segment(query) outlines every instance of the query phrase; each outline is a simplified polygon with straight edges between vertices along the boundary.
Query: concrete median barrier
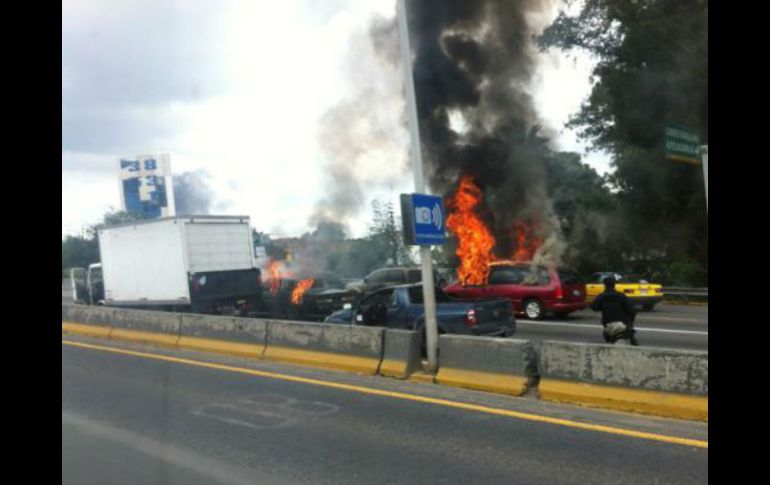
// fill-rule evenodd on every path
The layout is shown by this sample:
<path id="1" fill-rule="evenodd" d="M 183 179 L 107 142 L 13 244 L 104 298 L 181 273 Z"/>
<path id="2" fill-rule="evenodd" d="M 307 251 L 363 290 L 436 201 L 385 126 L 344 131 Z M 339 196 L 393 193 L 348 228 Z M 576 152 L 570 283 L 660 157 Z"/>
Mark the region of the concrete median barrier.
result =
<path id="1" fill-rule="evenodd" d="M 264 359 L 371 374 L 376 374 L 382 357 L 384 328 L 365 327 L 330 324 L 310 323 L 269 320 L 268 325 L 267 346 L 264 353 Z"/>
<path id="2" fill-rule="evenodd" d="M 109 338 L 145 343 L 157 344 L 167 346 L 175 346 L 180 336 L 182 314 L 166 312 L 124 309 L 114 309 L 113 328 Z"/>
<path id="3" fill-rule="evenodd" d="M 526 340 L 507 338 L 498 338 L 452 335 L 440 335 L 439 340 L 439 370 L 436 377 L 436 382 L 441 384 L 518 396 L 525 393 L 536 374 L 536 357 L 533 345 Z"/>
<path id="4" fill-rule="evenodd" d="M 254 358 L 261 358 L 266 346 L 267 322 L 263 320 L 245 318 L 187 314 L 182 314 L 180 337 L 177 343 L 178 347 L 195 350 L 214 352 L 229 355 Z"/>
<path id="5" fill-rule="evenodd" d="M 404 330 L 386 329 L 384 335 L 384 348 L 382 361 L 379 369 L 379 373 L 384 376 L 406 379 L 414 372 L 421 369 L 420 340 L 421 333 L 417 332 Z"/>
<path id="6" fill-rule="evenodd" d="M 708 420 L 708 352 L 703 352 L 641 347 L 544 341 L 539 348 L 539 363 L 540 381 L 538 389 L 540 397 L 545 400 L 564 402 L 677 418 Z"/>
<path id="7" fill-rule="evenodd" d="M 114 308 L 99 306 L 90 306 L 70 304 L 62 304 L 62 333 L 79 334 L 94 337 L 109 338 L 112 329 L 112 325 L 114 317 Z"/>

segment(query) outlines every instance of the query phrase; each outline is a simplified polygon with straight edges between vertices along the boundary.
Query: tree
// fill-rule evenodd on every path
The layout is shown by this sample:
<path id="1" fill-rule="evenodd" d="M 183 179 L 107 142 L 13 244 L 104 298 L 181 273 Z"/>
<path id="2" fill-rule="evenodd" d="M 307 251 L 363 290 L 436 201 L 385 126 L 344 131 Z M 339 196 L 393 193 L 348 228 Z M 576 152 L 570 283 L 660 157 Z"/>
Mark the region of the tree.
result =
<path id="1" fill-rule="evenodd" d="M 369 229 L 369 234 L 368 239 L 376 244 L 378 250 L 384 258 L 386 263 L 388 260 L 393 265 L 398 265 L 402 264 L 407 265 L 412 264 L 411 256 L 408 250 L 404 244 L 401 232 L 397 228 L 395 220 L 395 211 L 391 202 L 383 203 L 376 199 L 372 201 L 372 209 L 373 217 Z"/>
<path id="2" fill-rule="evenodd" d="M 620 256 L 618 234 L 614 229 L 617 225 L 618 216 L 615 204 L 615 197 L 610 191 L 605 180 L 592 168 L 582 162 L 579 153 L 557 152 L 549 157 L 546 165 L 547 181 L 547 192 L 553 203 L 555 215 L 559 219 L 564 237 L 568 243 L 566 251 L 563 257 L 566 264 L 583 274 L 589 274 L 615 266 Z"/>
<path id="3" fill-rule="evenodd" d="M 95 224 L 90 225 L 85 228 L 82 235 L 77 236 L 69 235 L 62 239 L 62 275 L 67 269 L 77 267 L 86 267 L 90 264 L 98 262 L 100 258 L 98 244 L 98 230 L 100 227 L 113 225 L 141 220 L 146 218 L 143 214 L 126 212 L 117 210 L 111 207 L 102 217 L 101 221 Z"/>
<path id="4" fill-rule="evenodd" d="M 708 2 L 704 0 L 586 0 L 580 13 L 575 17 L 561 13 L 538 40 L 542 48 L 581 49 L 594 55 L 599 61 L 592 75 L 596 81 L 588 99 L 571 119 L 568 125 L 580 130 L 581 137 L 611 154 L 614 171 L 609 180 L 617 191 L 616 202 L 621 213 L 622 232 L 627 235 L 626 258 L 638 267 L 695 259 L 706 270 L 702 279 L 707 279 L 707 218 L 702 173 L 695 167 L 665 160 L 663 142 L 664 126 L 669 123 L 677 123 L 693 127 L 700 132 L 702 143 L 708 143 Z M 706 283 L 702 280 L 690 284 Z"/>
<path id="5" fill-rule="evenodd" d="M 99 252 L 97 240 L 94 238 L 79 236 L 66 236 L 62 241 L 62 274 L 66 277 L 65 273 L 68 269 L 76 267 L 87 267 L 88 265 L 99 261 Z"/>

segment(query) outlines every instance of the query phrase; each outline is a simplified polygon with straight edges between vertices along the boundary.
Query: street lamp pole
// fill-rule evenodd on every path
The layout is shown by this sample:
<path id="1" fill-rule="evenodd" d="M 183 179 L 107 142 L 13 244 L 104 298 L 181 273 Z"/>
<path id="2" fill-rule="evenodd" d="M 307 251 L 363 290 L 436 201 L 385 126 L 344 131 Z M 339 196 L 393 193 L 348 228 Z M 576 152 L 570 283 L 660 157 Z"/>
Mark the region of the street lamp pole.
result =
<path id="1" fill-rule="evenodd" d="M 406 104 L 410 137 L 410 147 L 415 189 L 415 193 L 425 193 L 421 146 L 412 68 L 412 59 L 408 33 L 405 5 L 405 0 L 398 0 L 397 7 L 397 14 L 406 96 Z M 420 245 L 423 295 L 425 314 L 425 333 L 428 364 L 428 371 L 433 372 L 438 368 L 437 353 L 437 324 L 434 283 L 431 254 L 431 249 L 429 245 Z"/>
<path id="2" fill-rule="evenodd" d="M 707 208 L 708 213 L 708 145 L 701 145 L 701 153 L 703 170 L 705 189 L 706 200 Z"/>

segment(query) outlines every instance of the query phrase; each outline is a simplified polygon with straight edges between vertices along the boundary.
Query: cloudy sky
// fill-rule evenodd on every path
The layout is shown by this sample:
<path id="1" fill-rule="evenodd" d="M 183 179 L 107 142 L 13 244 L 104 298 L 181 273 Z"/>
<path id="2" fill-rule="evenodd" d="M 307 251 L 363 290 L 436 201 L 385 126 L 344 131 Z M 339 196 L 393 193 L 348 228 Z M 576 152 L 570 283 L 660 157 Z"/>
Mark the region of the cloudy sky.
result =
<path id="1" fill-rule="evenodd" d="M 366 196 L 397 202 L 397 193 L 412 191 L 412 176 L 405 168 L 407 133 L 398 123 L 403 106 L 399 74 L 380 64 L 366 39 L 372 17 L 394 17 L 396 0 L 283 0 L 279 2 L 259 2 L 251 0 L 133 0 L 127 3 L 104 0 L 64 0 L 62 6 L 62 234 L 77 233 L 87 224 L 95 223 L 109 207 L 119 207 L 118 159 L 135 155 L 169 153 L 174 173 L 197 172 L 203 174 L 213 194 L 211 209 L 214 213 L 251 215 L 253 227 L 278 236 L 299 235 L 308 229 L 309 218 L 325 194 L 329 128 L 327 113 L 348 105 L 368 118 L 368 127 L 357 139 L 378 141 L 355 162 L 356 177 L 364 184 Z M 561 133 L 554 141 L 559 149 L 583 151 L 574 133 L 561 127 L 589 92 L 590 57 L 544 53 L 533 89 L 543 121 Z M 359 213 L 350 217 L 349 226 L 355 236 L 364 233 L 369 216 L 366 202 Z M 602 173 L 609 169 L 606 155 L 592 154 L 583 159 Z"/>

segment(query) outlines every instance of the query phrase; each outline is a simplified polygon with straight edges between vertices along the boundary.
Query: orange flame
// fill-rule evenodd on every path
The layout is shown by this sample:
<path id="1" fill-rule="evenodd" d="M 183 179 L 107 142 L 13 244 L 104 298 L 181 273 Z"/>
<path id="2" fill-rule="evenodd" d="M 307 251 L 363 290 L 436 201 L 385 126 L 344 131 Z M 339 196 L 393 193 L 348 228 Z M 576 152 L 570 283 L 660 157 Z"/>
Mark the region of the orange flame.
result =
<path id="1" fill-rule="evenodd" d="M 516 247 L 512 259 L 515 262 L 528 262 L 532 260 L 536 251 L 542 243 L 542 239 L 534 235 L 533 223 L 521 220 L 513 221 L 512 229 L 516 243 Z"/>
<path id="2" fill-rule="evenodd" d="M 299 281 L 296 286 L 292 292 L 291 297 L 291 302 L 295 305 L 299 305 L 302 301 L 304 295 L 313 284 L 314 279 L 308 278 Z"/>
<path id="3" fill-rule="evenodd" d="M 280 263 L 277 261 L 273 261 L 268 265 L 269 281 L 269 290 L 273 295 L 277 294 L 280 287 L 281 278 L 280 267 Z"/>
<path id="4" fill-rule="evenodd" d="M 457 255 L 461 261 L 457 273 L 460 285 L 482 285 L 487 283 L 491 263 L 499 260 L 492 252 L 496 242 L 490 230 L 475 211 L 483 198 L 482 190 L 474 183 L 472 176 L 465 175 L 461 177 L 455 196 L 447 201 L 447 206 L 450 211 L 446 221 L 447 227 L 458 239 Z M 515 220 L 511 229 L 515 246 L 512 253 L 511 262 L 528 262 L 532 260 L 536 251 L 544 241 L 534 234 L 534 223 L 526 220 Z"/>
<path id="5" fill-rule="evenodd" d="M 483 198 L 483 194 L 479 187 L 475 184 L 472 176 L 466 175 L 461 178 L 455 196 L 446 203 L 452 211 L 447 218 L 446 223 L 447 227 L 458 239 L 457 255 L 460 259 L 460 266 L 458 270 L 458 282 L 463 285 L 481 285 L 487 282 L 489 271 L 489 263 L 495 259 L 492 250 L 496 241 L 482 220 L 474 211 Z"/>

